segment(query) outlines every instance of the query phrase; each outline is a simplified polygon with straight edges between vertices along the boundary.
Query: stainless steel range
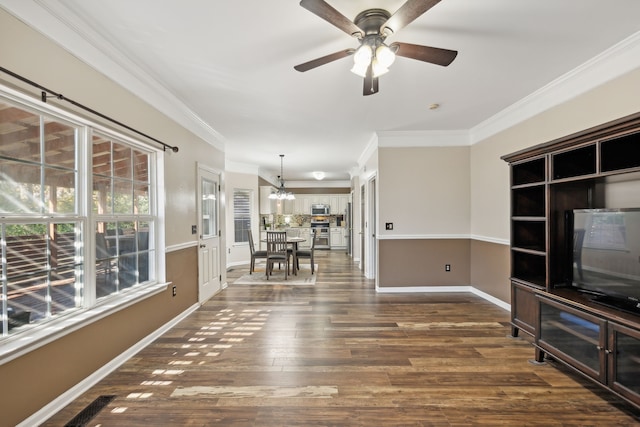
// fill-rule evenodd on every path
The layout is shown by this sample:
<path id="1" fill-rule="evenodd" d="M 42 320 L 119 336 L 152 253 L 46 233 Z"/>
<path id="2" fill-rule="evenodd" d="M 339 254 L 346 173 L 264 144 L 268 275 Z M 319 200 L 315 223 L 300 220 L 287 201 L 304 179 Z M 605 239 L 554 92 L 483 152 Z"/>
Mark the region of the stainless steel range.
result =
<path id="1" fill-rule="evenodd" d="M 311 228 L 312 236 L 315 229 L 316 233 L 315 249 L 330 249 L 330 225 L 329 220 L 323 219 L 311 219 Z"/>

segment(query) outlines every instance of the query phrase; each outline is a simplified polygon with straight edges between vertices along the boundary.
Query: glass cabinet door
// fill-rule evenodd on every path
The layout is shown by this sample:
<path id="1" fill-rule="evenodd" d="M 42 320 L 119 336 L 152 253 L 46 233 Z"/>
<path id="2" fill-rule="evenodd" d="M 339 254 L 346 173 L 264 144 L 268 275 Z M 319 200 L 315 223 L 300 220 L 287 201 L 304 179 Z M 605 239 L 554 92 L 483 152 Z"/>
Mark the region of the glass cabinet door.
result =
<path id="1" fill-rule="evenodd" d="M 614 323 L 609 323 L 610 334 L 609 337 L 609 349 L 614 349 L 614 351 L 607 351 L 610 358 L 609 367 L 609 385 L 616 391 L 638 404 L 640 404 L 640 332 Z"/>
<path id="2" fill-rule="evenodd" d="M 577 310 L 566 307 L 544 298 L 540 298 L 540 324 L 537 335 L 537 343 L 543 350 L 547 350 L 554 355 L 572 364 L 588 375 L 604 383 L 606 376 L 605 364 L 607 360 L 603 357 L 606 341 L 606 321 Z"/>

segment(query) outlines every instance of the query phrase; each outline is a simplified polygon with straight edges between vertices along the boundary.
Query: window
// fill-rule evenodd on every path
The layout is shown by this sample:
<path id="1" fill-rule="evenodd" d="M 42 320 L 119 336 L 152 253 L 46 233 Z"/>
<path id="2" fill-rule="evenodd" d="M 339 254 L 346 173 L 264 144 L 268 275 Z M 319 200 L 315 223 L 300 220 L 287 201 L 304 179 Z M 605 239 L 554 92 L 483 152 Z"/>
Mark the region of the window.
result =
<path id="1" fill-rule="evenodd" d="M 154 278 L 153 260 L 155 251 L 152 243 L 154 218 L 151 214 L 149 170 L 149 154 L 128 146 L 121 142 L 105 135 L 95 134 L 92 139 L 92 166 L 93 178 L 92 211 L 94 220 L 96 265 L 96 297 L 99 298 L 116 293 L 139 283 L 143 283 Z"/>
<path id="2" fill-rule="evenodd" d="M 250 190 L 234 189 L 233 199 L 234 209 L 234 238 L 236 243 L 248 243 L 248 232 L 251 228 L 251 207 L 252 191 Z"/>
<path id="3" fill-rule="evenodd" d="M 0 98 L 0 336 L 10 336 L 29 325 L 38 326 L 56 318 L 91 308 L 107 298 L 114 298 L 129 288 L 146 286 L 157 281 L 155 239 L 157 219 L 154 175 L 156 152 L 122 136 L 114 135 L 58 111 L 39 110 L 19 100 Z"/>

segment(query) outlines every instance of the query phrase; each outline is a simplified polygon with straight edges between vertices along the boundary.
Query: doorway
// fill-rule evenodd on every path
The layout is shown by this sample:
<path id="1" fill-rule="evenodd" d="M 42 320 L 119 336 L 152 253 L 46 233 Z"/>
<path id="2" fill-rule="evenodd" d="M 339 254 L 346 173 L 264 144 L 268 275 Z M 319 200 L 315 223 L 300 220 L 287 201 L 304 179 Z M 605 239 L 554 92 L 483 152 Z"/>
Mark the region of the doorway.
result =
<path id="1" fill-rule="evenodd" d="M 376 278 L 377 265 L 377 239 L 376 232 L 377 228 L 376 205 L 376 179 L 374 175 L 368 182 L 367 187 L 367 225 L 366 229 L 367 233 L 367 248 L 368 248 L 366 256 L 367 260 L 366 264 L 365 275 L 367 278 L 374 279 Z"/>
<path id="2" fill-rule="evenodd" d="M 198 280 L 199 284 L 198 301 L 202 304 L 221 289 L 220 256 L 220 220 L 219 216 L 220 208 L 220 174 L 199 164 L 197 173 L 198 179 L 197 205 L 199 222 L 198 255 Z"/>
<path id="3" fill-rule="evenodd" d="M 365 248 L 366 222 L 365 211 L 366 213 L 365 204 L 365 196 L 366 192 L 365 189 L 365 185 L 361 185 L 360 192 L 360 216 L 359 241 L 360 247 L 359 251 L 360 263 L 360 267 L 361 271 L 365 272 L 366 261 L 365 254 L 366 253 Z"/>

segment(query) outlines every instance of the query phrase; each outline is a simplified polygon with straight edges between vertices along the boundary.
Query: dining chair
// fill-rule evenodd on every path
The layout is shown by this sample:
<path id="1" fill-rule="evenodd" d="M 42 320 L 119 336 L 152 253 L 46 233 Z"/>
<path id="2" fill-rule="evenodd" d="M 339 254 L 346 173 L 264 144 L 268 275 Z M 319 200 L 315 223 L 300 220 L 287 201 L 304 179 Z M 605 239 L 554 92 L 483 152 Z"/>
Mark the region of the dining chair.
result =
<path id="1" fill-rule="evenodd" d="M 248 234 L 250 253 L 251 257 L 250 264 L 250 275 L 255 269 L 255 259 L 267 259 L 267 250 L 255 250 L 254 242 L 251 230 L 248 230 Z"/>
<path id="2" fill-rule="evenodd" d="M 291 258 L 292 266 L 292 273 L 297 276 L 297 269 L 298 265 L 297 260 L 297 243 L 293 243 L 289 242 L 288 249 L 289 257 Z M 295 228 L 290 228 L 286 230 L 287 238 L 295 238 L 299 237 L 299 229 Z"/>
<path id="3" fill-rule="evenodd" d="M 298 250 L 296 253 L 296 262 L 298 263 L 297 268 L 299 271 L 299 259 L 301 258 L 310 260 L 310 266 L 312 276 L 314 273 L 314 254 L 316 238 L 316 230 L 312 230 L 311 245 L 310 250 L 306 251 L 307 250 Z"/>
<path id="4" fill-rule="evenodd" d="M 267 232 L 267 256 L 266 275 L 267 281 L 272 273 L 274 263 L 285 263 L 285 281 L 288 277 L 289 265 L 289 254 L 286 231 L 277 232 Z"/>

